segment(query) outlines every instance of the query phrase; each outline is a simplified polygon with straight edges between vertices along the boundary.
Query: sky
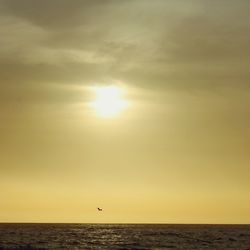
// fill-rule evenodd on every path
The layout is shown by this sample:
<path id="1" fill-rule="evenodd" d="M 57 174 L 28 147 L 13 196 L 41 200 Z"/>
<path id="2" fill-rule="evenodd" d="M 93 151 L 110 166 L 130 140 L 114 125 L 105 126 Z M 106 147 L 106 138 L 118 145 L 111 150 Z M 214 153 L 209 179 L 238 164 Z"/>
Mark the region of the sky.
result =
<path id="1" fill-rule="evenodd" d="M 0 222 L 66 222 L 89 223 L 250 223 L 250 73 L 249 69 L 250 47 L 250 1 L 244 0 L 126 0 L 45 0 L 41 1 L 27 0 L 0 0 Z M 111 86 L 122 91 L 123 99 L 129 105 L 112 117 L 101 117 L 91 105 L 95 100 L 96 90 Z M 96 207 L 103 207 L 103 212 L 97 212 Z"/>

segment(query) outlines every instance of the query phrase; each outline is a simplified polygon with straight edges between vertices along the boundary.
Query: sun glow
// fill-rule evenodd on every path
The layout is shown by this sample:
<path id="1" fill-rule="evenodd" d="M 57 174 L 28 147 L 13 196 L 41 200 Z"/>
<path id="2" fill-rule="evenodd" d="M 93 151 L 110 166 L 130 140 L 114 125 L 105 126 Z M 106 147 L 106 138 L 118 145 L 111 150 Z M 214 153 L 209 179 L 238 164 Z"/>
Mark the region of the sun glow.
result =
<path id="1" fill-rule="evenodd" d="M 96 87 L 94 90 L 96 95 L 96 99 L 91 104 L 91 105 L 96 111 L 99 116 L 106 118 L 114 117 L 124 110 L 128 106 L 128 102 L 123 99 L 123 90 L 121 87 L 111 86 L 108 86 L 104 87 Z"/>

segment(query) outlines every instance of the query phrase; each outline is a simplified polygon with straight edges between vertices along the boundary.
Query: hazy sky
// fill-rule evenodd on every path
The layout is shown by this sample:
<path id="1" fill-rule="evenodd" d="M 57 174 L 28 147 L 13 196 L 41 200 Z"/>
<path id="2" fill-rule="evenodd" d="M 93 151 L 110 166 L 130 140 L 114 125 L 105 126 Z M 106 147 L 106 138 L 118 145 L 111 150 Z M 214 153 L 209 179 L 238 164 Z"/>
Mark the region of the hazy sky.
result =
<path id="1" fill-rule="evenodd" d="M 0 0 L 0 222 L 122 222 L 189 223 L 250 223 L 250 62 L 250 1 L 243 0 L 58 0 Z M 124 97 L 130 104 L 128 108 L 113 118 L 106 119 L 99 117 L 89 105 L 94 97 L 91 86 L 119 85 L 125 90 Z M 98 206 L 105 208 L 101 214 L 95 210 Z"/>

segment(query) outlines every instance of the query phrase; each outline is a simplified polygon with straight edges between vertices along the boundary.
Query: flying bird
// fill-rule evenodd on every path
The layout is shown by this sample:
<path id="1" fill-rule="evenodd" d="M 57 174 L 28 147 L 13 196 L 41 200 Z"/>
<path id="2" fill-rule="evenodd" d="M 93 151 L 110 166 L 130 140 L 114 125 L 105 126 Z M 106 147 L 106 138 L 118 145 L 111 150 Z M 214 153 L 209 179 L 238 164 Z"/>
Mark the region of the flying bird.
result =
<path id="1" fill-rule="evenodd" d="M 103 209 L 98 207 L 98 209 L 97 207 L 98 211 L 103 211 Z"/>

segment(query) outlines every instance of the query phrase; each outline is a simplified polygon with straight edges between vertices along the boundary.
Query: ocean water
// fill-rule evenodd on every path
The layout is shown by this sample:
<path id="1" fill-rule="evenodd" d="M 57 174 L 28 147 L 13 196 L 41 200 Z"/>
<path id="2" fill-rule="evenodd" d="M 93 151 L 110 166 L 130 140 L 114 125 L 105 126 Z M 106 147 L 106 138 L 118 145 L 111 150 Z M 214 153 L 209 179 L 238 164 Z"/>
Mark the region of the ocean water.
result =
<path id="1" fill-rule="evenodd" d="M 0 249 L 12 250 L 23 249 L 76 249 L 161 249 L 225 249 L 250 250 L 250 225 L 175 225 L 167 224 L 163 225 L 139 224 L 56 224 L 0 224 Z"/>

